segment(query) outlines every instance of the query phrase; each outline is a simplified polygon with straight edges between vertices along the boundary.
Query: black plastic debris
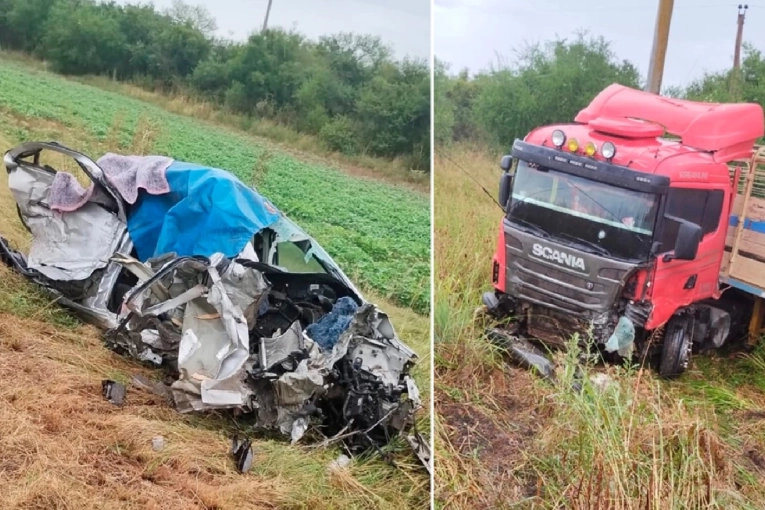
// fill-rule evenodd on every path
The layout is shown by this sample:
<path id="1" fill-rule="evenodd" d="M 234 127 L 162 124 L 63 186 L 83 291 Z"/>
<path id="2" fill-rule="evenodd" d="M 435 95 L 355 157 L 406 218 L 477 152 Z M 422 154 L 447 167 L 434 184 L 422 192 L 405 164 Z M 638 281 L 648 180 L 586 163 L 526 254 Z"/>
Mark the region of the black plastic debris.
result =
<path id="1" fill-rule="evenodd" d="M 126 393 L 126 387 L 120 383 L 110 380 L 102 380 L 102 393 L 105 399 L 114 405 L 121 406 L 124 404 Z"/>
<path id="2" fill-rule="evenodd" d="M 554 383 L 555 377 L 554 367 L 552 361 L 547 358 L 542 351 L 527 340 L 498 328 L 488 330 L 487 335 L 492 342 L 507 351 L 512 360 L 525 368 L 534 370 L 543 378 Z"/>
<path id="3" fill-rule="evenodd" d="M 254 452 L 252 448 L 250 439 L 241 439 L 237 436 L 232 437 L 232 444 L 230 452 L 234 459 L 237 469 L 241 473 L 246 473 L 252 466 L 254 458 Z"/>

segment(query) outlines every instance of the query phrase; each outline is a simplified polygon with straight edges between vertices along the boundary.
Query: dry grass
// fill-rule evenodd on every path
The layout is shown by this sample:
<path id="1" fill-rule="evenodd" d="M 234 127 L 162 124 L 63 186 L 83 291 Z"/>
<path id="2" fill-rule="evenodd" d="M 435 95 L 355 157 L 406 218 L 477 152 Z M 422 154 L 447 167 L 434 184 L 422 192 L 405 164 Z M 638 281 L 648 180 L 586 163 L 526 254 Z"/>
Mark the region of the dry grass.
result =
<path id="1" fill-rule="evenodd" d="M 280 438 L 254 437 L 255 461 L 252 470 L 245 475 L 237 473 L 228 453 L 230 435 L 236 431 L 235 421 L 222 416 L 181 416 L 158 398 L 129 385 L 125 407 L 115 407 L 101 396 L 101 380 L 110 378 L 127 384 L 135 374 L 158 377 L 157 371 L 149 370 L 104 348 L 97 330 L 79 323 L 17 274 L 0 264 L 0 431 L 0 500 L 3 508 L 45 509 L 124 508 L 232 509 L 293 508 L 428 508 L 430 479 L 401 440 L 392 445 L 397 468 L 385 464 L 375 455 L 357 460 L 347 469 L 331 472 L 326 466 L 341 453 L 338 448 L 316 449 L 292 446 Z M 46 121 L 27 119 L 0 110 L 0 123 L 35 139 L 54 139 L 96 156 L 108 150 L 129 150 L 134 153 L 149 153 L 158 133 L 150 118 L 143 118 L 134 138 L 122 145 L 114 134 L 103 141 L 82 138 L 85 131 Z M 429 388 L 429 326 L 427 318 L 378 300 L 394 322 L 398 332 L 423 358 L 413 373 L 421 388 Z M 28 247 L 29 235 L 17 219 L 14 201 L 6 185 L 0 185 L 0 233 L 18 248 Z M 1 153 L 20 141 L 0 134 Z M 152 448 L 152 437 L 164 436 L 165 448 L 156 453 Z M 46 162 L 62 169 L 76 170 L 75 166 L 55 158 Z M 422 413 L 417 427 L 428 431 L 430 420 Z M 118 133 L 119 119 L 115 119 L 112 133 Z M 423 391 L 426 406 L 430 406 L 427 391 Z"/>
<path id="2" fill-rule="evenodd" d="M 0 378 L 4 383 L 0 389 L 0 426 L 4 432 L 1 440 L 0 496 L 6 508 L 274 508 L 287 504 L 290 488 L 283 481 L 265 476 L 242 477 L 236 473 L 226 455 L 224 437 L 178 420 L 173 411 L 161 404 L 159 398 L 132 390 L 125 408 L 116 408 L 99 396 L 101 379 L 140 373 L 144 370 L 112 355 L 103 348 L 96 332 L 84 326 L 67 332 L 36 319 L 24 319 L 4 312 L 0 317 Z M 150 439 L 162 435 L 168 445 L 160 452 L 153 452 Z M 3 280 L 9 278 L 7 269 L 3 268 Z"/>
<path id="3" fill-rule="evenodd" d="M 475 180 L 496 196 L 500 154 L 489 155 L 481 148 L 455 147 L 444 153 L 437 150 L 434 172 L 435 220 L 435 345 L 436 501 L 443 508 L 559 508 L 594 509 L 765 508 L 765 411 L 765 347 L 762 355 L 742 360 L 701 357 L 682 379 L 668 384 L 657 380 L 652 372 L 616 367 L 585 367 L 585 376 L 605 371 L 615 382 L 603 390 L 586 378 L 582 392 L 570 391 L 576 362 L 573 354 L 557 356 L 561 383 L 554 387 L 511 365 L 481 336 L 485 325 L 476 313 L 482 292 L 490 289 L 490 265 L 502 212 L 480 188 Z"/>

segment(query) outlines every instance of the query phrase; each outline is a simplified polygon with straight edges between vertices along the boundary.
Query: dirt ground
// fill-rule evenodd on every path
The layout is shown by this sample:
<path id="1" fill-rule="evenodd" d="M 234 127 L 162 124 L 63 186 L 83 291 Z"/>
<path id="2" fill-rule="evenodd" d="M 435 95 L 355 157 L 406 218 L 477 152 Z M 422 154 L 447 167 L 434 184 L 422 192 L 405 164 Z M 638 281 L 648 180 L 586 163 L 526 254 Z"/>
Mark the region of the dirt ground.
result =
<path id="1" fill-rule="evenodd" d="M 462 501 L 468 497 L 471 507 L 489 509 L 536 496 L 538 491 L 536 475 L 528 470 L 526 454 L 546 425 L 550 410 L 539 405 L 539 380 L 527 371 L 508 364 L 504 368 L 497 367 L 490 371 L 486 383 L 480 385 L 484 391 L 475 388 L 476 395 L 454 395 L 443 388 L 437 390 L 434 398 L 435 406 L 439 413 L 442 429 L 438 440 L 453 454 L 469 461 L 462 466 L 471 476 L 472 495 L 456 493 L 444 488 L 437 498 L 448 508 L 448 501 Z M 463 503 L 456 503 L 458 507 L 464 508 Z"/>

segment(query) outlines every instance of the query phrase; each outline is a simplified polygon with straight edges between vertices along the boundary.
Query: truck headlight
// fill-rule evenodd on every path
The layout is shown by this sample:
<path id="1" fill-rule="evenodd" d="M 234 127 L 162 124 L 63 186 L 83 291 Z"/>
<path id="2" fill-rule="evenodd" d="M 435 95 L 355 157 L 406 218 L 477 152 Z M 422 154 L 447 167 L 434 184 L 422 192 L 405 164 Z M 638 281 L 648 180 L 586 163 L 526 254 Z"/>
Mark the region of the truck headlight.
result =
<path id="1" fill-rule="evenodd" d="M 552 142 L 555 147 L 560 149 L 564 144 L 566 140 L 566 137 L 563 131 L 559 130 L 554 130 L 551 138 Z"/>
<path id="2" fill-rule="evenodd" d="M 601 149 L 601 153 L 605 159 L 611 160 L 615 156 L 616 150 L 615 145 L 610 142 L 605 142 Z"/>

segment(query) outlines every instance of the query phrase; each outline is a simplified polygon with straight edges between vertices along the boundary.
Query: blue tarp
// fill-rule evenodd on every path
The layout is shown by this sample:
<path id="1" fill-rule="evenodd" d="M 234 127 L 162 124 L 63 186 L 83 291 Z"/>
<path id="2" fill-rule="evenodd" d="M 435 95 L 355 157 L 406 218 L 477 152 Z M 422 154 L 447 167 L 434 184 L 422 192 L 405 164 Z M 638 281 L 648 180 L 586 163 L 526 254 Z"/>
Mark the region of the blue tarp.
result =
<path id="1" fill-rule="evenodd" d="M 128 216 L 128 230 L 140 260 L 145 261 L 152 257 L 172 252 L 180 256 L 209 256 L 219 251 L 229 258 L 239 254 L 249 240 L 259 231 L 271 225 L 279 219 L 280 215 L 277 209 L 266 199 L 240 181 L 233 174 L 217 169 L 181 162 L 174 162 L 167 170 L 167 178 L 171 192 L 163 195 L 151 195 L 140 189 L 138 201 L 132 206 Z"/>

